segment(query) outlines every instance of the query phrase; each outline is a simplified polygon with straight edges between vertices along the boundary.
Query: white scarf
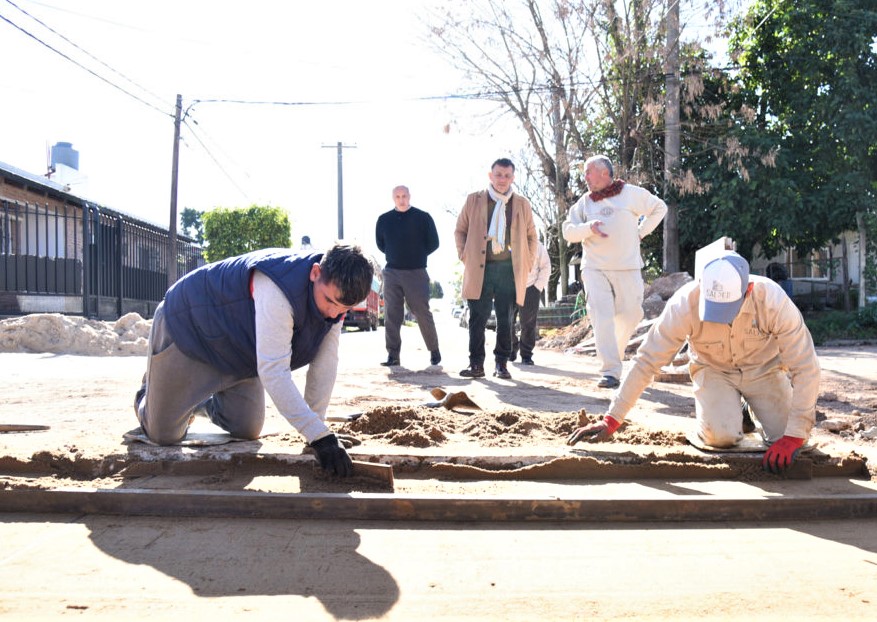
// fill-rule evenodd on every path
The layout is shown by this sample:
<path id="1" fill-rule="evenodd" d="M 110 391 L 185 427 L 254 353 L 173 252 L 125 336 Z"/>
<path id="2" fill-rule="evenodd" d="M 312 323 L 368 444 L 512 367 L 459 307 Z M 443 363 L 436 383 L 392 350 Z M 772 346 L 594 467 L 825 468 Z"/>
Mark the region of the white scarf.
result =
<path id="1" fill-rule="evenodd" d="M 499 254 L 505 251 L 506 247 L 505 239 L 506 233 L 506 211 L 505 206 L 513 194 L 510 188 L 507 194 L 502 194 L 489 185 L 487 190 L 491 198 L 496 202 L 491 220 L 488 229 L 488 236 L 492 243 L 493 254 Z"/>

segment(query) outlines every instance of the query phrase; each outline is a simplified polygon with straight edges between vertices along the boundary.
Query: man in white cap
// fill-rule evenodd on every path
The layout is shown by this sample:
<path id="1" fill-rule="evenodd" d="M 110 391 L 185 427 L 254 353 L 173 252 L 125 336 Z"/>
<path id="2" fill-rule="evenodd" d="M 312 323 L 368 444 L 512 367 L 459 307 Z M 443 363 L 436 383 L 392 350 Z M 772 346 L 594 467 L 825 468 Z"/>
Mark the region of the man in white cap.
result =
<path id="1" fill-rule="evenodd" d="M 611 437 L 660 368 L 670 362 L 687 339 L 689 345 L 690 371 L 694 393 L 699 437 L 705 444 L 719 448 L 732 447 L 742 439 L 741 395 L 761 424 L 768 447 L 763 460 L 764 469 L 778 474 L 790 466 L 808 437 L 815 422 L 815 409 L 819 388 L 820 368 L 811 336 L 798 309 L 778 284 L 768 278 L 750 275 L 747 261 L 736 253 L 728 251 L 706 264 L 700 279 L 686 284 L 671 297 L 634 358 L 634 362 L 601 421 L 576 429 L 566 442 L 571 445 L 581 440 L 604 441 Z"/>

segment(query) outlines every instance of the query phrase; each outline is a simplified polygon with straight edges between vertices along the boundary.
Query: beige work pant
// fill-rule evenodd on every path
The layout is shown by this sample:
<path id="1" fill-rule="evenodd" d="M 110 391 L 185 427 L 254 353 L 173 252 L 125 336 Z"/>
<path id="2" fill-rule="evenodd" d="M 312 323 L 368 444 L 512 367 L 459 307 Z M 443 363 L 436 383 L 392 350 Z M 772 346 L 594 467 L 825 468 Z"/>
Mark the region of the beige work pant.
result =
<path id="1" fill-rule="evenodd" d="M 594 332 L 596 351 L 601 374 L 621 378 L 623 368 L 622 363 L 626 347 L 631 335 L 644 316 L 642 305 L 644 288 L 641 270 L 599 270 L 585 268 L 582 274 L 582 280 L 587 296 L 587 312 Z"/>
<path id="2" fill-rule="evenodd" d="M 191 413 L 200 407 L 204 409 L 211 421 L 237 438 L 254 439 L 259 437 L 264 423 L 265 411 L 265 391 L 258 377 L 242 379 L 222 372 L 211 366 L 186 356 L 177 347 L 166 329 L 162 302 L 156 310 L 150 334 L 146 372 L 135 408 L 141 426 L 149 439 L 160 445 L 173 445 L 185 438 Z"/>
<path id="3" fill-rule="evenodd" d="M 783 436 L 789 418 L 792 395 L 792 386 L 787 372 L 776 364 L 742 372 L 724 372 L 709 368 L 702 368 L 696 371 L 692 378 L 699 435 L 704 442 L 715 447 L 731 447 L 743 438 L 741 406 L 741 397 L 747 400 L 754 416 L 761 425 L 765 439 L 770 444 Z"/>

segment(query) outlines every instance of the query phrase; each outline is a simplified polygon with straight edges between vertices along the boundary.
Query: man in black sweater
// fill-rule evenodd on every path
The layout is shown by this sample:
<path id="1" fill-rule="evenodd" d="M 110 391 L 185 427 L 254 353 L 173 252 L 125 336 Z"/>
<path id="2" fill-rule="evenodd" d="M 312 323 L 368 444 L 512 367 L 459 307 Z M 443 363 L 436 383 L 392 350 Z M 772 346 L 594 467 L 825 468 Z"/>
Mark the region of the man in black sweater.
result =
<path id="1" fill-rule="evenodd" d="M 385 311 L 385 340 L 388 357 L 383 366 L 399 366 L 401 343 L 400 329 L 404 319 L 404 308 L 405 302 L 416 319 L 426 346 L 431 354 L 430 365 L 438 365 L 441 359 L 437 334 L 433 317 L 429 306 L 430 280 L 426 269 L 428 256 L 439 247 L 439 239 L 433 218 L 426 212 L 410 205 L 410 194 L 407 186 L 398 186 L 393 189 L 394 208 L 378 217 L 376 225 L 376 241 L 378 249 L 386 255 L 386 264 L 383 270 L 383 284 Z"/>

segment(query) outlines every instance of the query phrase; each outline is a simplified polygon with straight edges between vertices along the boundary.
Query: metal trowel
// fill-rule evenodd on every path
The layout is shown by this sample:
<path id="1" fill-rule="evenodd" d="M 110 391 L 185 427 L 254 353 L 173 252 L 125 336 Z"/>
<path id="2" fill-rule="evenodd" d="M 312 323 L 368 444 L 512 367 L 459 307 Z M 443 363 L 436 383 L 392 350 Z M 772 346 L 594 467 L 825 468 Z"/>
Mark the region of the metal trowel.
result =
<path id="1" fill-rule="evenodd" d="M 450 410 L 458 409 L 459 410 L 481 410 L 480 406 L 470 399 L 466 393 L 462 391 L 449 393 L 440 388 L 434 388 L 429 391 L 437 401 L 428 402 L 423 405 L 432 408 L 443 407 Z"/>
<path id="2" fill-rule="evenodd" d="M 364 414 L 360 411 L 359 413 L 355 413 L 339 415 L 326 415 L 326 421 L 335 422 L 347 423 L 355 421 Z"/>

